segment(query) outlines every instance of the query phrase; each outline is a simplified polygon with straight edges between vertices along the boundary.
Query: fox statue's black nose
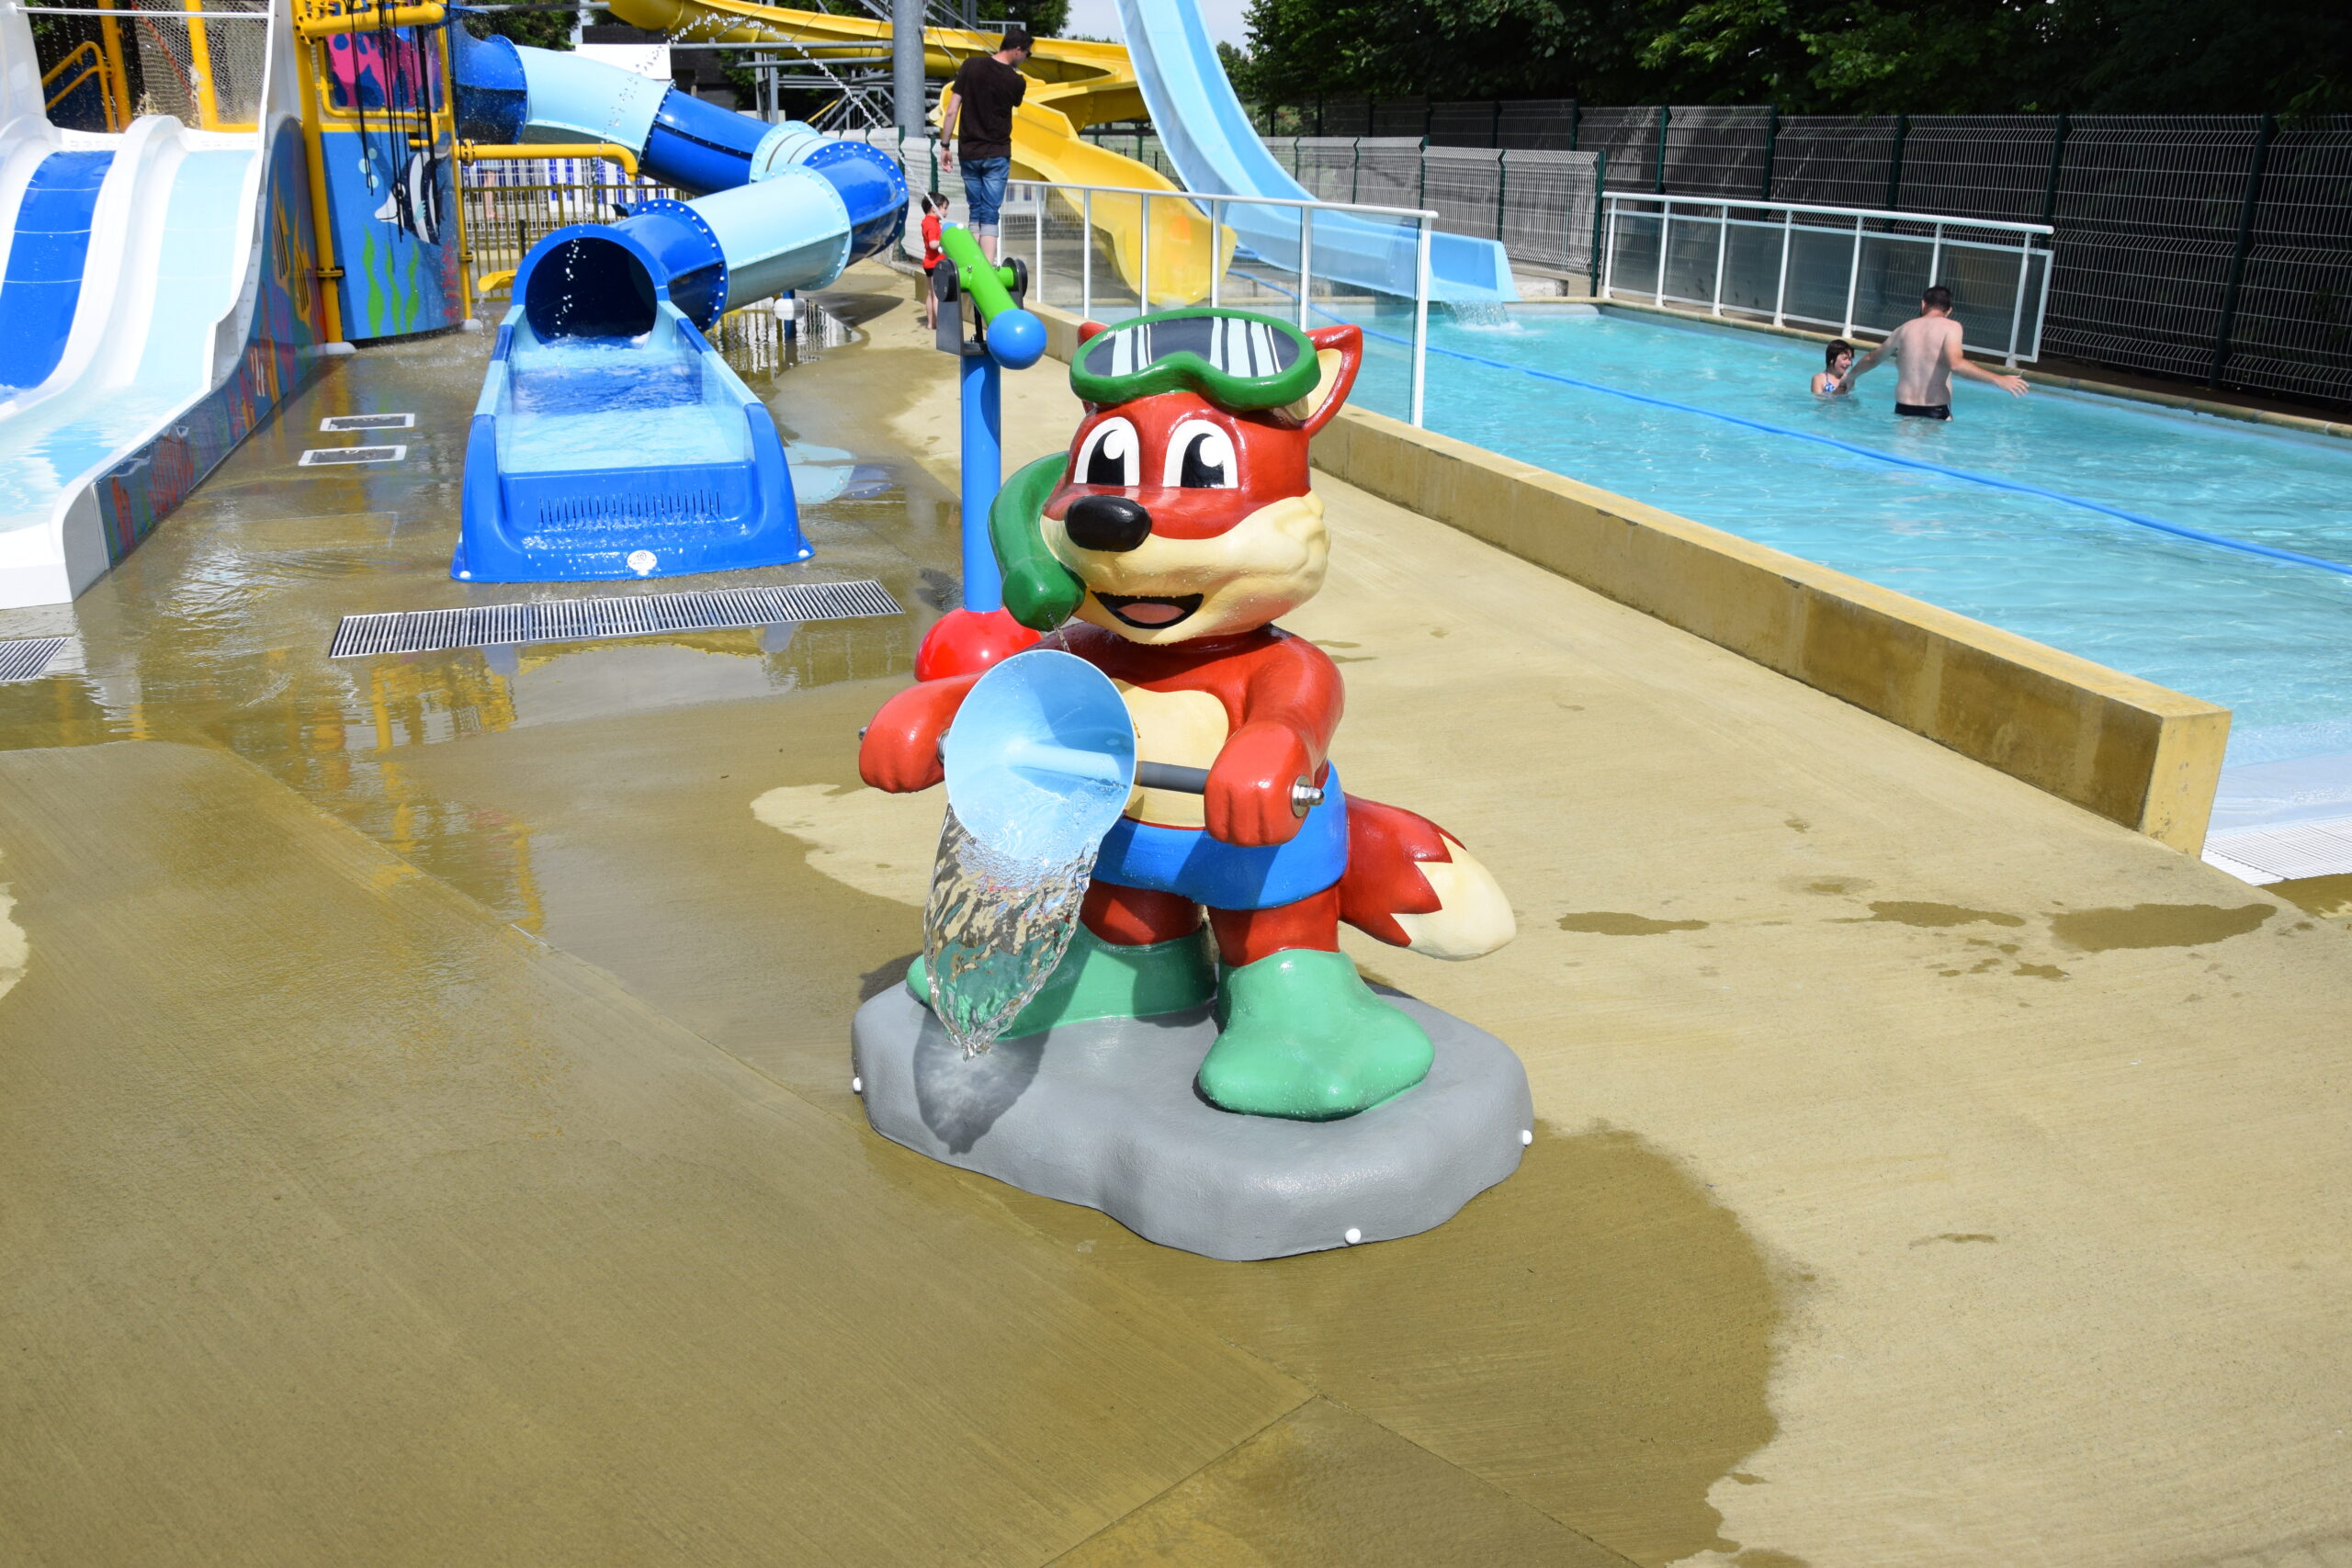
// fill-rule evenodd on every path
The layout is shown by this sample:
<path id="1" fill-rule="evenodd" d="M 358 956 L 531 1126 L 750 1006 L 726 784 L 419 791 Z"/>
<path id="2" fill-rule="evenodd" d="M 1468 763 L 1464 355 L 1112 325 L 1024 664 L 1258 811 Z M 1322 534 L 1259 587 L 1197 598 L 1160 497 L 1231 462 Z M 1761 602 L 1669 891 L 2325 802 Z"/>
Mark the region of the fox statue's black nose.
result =
<path id="1" fill-rule="evenodd" d="M 1083 549 L 1123 553 L 1137 548 L 1150 534 L 1151 517 L 1146 508 L 1132 499 L 1114 496 L 1091 495 L 1080 498 L 1070 505 L 1064 520 L 1069 541 Z"/>

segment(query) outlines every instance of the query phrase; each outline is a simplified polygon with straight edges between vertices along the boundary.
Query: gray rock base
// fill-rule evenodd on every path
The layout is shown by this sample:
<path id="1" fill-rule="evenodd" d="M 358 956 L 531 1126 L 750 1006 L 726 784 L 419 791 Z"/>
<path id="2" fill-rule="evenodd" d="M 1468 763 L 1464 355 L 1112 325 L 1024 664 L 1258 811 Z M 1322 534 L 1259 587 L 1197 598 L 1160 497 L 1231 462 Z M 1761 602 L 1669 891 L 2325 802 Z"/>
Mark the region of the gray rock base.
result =
<path id="1" fill-rule="evenodd" d="M 1526 1077 L 1517 1056 L 1497 1038 L 1407 997 L 1389 998 L 1426 1028 L 1436 1048 L 1432 1071 L 1421 1084 L 1383 1105 L 1346 1120 L 1317 1123 L 1227 1113 L 1199 1098 L 1193 1080 L 1216 1033 L 1205 1011 L 1072 1024 L 999 1044 L 967 1062 L 927 1009 L 896 985 L 861 1007 L 854 1022 L 854 1066 L 871 1125 L 885 1137 L 945 1163 L 996 1178 L 1023 1190 L 1098 1209 L 1151 1241 L 1221 1259 L 1262 1259 L 1401 1236 L 1433 1228 L 1516 1168 L 1534 1118 Z"/>

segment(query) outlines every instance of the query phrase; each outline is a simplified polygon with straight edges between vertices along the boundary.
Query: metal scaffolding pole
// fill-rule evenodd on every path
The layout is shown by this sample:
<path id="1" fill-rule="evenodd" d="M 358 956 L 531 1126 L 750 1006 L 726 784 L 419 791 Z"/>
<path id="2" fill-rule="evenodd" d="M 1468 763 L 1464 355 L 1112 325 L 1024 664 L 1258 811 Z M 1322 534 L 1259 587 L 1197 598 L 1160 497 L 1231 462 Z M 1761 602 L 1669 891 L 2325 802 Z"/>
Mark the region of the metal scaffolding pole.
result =
<path id="1" fill-rule="evenodd" d="M 894 119 L 902 138 L 926 135 L 923 43 L 925 0 L 891 0 Z"/>

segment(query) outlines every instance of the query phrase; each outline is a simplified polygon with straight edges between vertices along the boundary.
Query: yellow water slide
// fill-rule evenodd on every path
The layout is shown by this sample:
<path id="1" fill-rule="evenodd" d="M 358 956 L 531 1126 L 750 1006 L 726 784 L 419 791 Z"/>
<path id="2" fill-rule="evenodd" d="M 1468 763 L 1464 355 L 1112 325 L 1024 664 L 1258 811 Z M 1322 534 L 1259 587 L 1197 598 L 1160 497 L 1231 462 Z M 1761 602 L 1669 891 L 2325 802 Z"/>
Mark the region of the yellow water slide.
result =
<path id="1" fill-rule="evenodd" d="M 1023 70 L 1033 79 L 1024 102 L 1015 113 L 1012 161 L 1014 176 L 1065 186 L 1114 186 L 1182 194 L 1182 187 L 1150 167 L 1086 141 L 1078 133 L 1088 126 L 1145 118 L 1147 112 L 1125 47 L 1111 43 L 1040 39 Z M 768 43 L 807 52 L 812 59 L 871 55 L 889 42 L 890 26 L 876 18 L 779 8 L 741 0 L 612 0 L 605 8 L 629 25 L 667 33 L 674 42 Z M 1231 229 L 1212 225 L 1189 200 L 1152 198 L 1149 214 L 1149 299 L 1156 306 L 1187 305 L 1207 298 L 1212 277 L 1229 264 L 1235 242 Z M 1144 198 L 1097 195 L 1091 200 L 1091 223 L 1109 246 L 1111 263 L 1129 289 L 1139 291 L 1144 276 Z M 933 77 L 950 78 L 963 61 L 994 49 L 996 34 L 959 28 L 930 28 L 924 33 L 924 70 Z M 1077 197 L 1057 195 L 1074 217 L 1080 210 Z"/>

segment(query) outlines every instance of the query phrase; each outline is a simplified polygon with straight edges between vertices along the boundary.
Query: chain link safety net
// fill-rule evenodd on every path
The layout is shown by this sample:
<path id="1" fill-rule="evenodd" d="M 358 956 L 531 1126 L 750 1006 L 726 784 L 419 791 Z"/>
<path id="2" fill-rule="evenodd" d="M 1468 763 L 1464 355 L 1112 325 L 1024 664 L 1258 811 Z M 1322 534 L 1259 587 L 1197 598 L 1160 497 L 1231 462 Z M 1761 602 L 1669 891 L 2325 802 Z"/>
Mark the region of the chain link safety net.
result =
<path id="1" fill-rule="evenodd" d="M 125 129 L 130 117 L 169 114 L 192 130 L 248 132 L 258 128 L 268 56 L 268 0 L 118 0 L 118 17 L 43 15 L 39 6 L 25 6 L 43 73 L 57 73 L 44 84 L 53 122 L 74 129 L 102 131 Z M 80 0 L 67 9 L 99 9 L 89 0 Z"/>

